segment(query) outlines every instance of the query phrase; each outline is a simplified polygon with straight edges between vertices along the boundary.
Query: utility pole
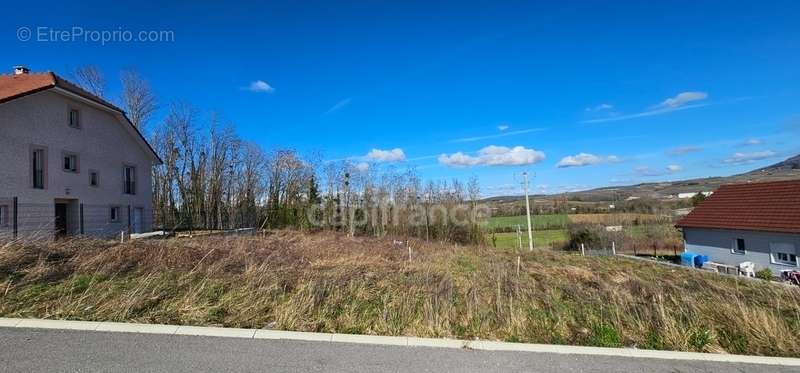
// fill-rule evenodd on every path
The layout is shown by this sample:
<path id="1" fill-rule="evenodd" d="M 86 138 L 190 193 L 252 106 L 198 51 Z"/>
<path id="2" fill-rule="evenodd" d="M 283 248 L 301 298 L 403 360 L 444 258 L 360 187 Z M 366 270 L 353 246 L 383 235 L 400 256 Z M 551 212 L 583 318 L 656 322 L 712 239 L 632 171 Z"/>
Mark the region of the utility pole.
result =
<path id="1" fill-rule="evenodd" d="M 528 230 L 528 235 L 529 251 L 533 251 L 533 239 L 532 230 L 530 208 L 529 195 L 528 188 L 529 190 L 528 176 L 528 172 L 523 172 L 525 193 L 526 207 L 527 224 Z"/>

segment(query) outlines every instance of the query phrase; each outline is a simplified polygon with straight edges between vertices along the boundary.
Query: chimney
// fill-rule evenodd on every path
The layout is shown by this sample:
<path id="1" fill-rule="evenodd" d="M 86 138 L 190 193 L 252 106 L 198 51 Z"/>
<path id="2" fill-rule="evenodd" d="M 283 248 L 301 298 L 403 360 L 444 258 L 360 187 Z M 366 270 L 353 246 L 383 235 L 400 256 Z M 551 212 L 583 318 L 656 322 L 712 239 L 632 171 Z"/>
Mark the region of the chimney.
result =
<path id="1" fill-rule="evenodd" d="M 30 69 L 25 66 L 19 65 L 18 66 L 14 66 L 14 75 L 19 75 L 28 74 L 30 71 Z"/>

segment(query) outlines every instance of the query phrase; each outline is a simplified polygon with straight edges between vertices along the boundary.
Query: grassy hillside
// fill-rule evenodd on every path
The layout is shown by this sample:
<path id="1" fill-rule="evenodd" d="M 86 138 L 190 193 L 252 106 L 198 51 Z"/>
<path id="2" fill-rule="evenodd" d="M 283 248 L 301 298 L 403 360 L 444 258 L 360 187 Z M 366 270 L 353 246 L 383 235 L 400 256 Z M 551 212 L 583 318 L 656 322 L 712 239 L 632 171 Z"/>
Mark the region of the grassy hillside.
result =
<path id="1" fill-rule="evenodd" d="M 327 233 L 311 235 L 284 231 L 265 237 L 184 239 L 125 243 L 77 241 L 38 245 L 6 244 L 0 250 L 0 316 L 126 321 L 369 334 L 469 338 L 527 342 L 724 352 L 790 356 L 800 356 L 800 289 L 754 281 L 748 281 L 617 258 L 592 258 L 540 250 L 523 252 L 520 273 L 516 269 L 516 254 L 486 247 L 465 247 L 414 242 L 411 261 L 405 248 L 393 245 L 390 239 L 351 238 Z"/>

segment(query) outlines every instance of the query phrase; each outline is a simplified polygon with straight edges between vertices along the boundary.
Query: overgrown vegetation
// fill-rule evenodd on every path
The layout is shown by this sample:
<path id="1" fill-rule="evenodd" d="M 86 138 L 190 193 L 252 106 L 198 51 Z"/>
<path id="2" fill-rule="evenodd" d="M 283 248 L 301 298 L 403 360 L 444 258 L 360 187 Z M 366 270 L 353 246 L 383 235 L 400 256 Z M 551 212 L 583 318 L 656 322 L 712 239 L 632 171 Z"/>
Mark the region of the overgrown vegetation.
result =
<path id="1" fill-rule="evenodd" d="M 800 356 L 800 289 L 663 267 L 619 258 L 592 258 L 541 250 L 523 251 L 520 273 L 516 275 L 516 254 L 488 248 L 412 242 L 411 262 L 406 248 L 384 239 L 350 237 L 335 233 L 304 234 L 281 230 L 267 237 L 217 238 L 131 242 L 72 241 L 55 244 L 5 244 L 0 250 L 0 316 L 122 321 L 258 328 L 270 327 L 289 330 L 488 339 L 526 342 L 650 348 L 773 355 Z"/>

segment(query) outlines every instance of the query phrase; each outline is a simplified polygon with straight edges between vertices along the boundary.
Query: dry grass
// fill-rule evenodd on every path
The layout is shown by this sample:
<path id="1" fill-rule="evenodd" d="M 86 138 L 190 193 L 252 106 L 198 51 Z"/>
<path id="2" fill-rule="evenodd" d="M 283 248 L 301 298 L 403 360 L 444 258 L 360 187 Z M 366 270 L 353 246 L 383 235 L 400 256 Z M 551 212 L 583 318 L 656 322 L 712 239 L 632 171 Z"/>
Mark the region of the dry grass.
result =
<path id="1" fill-rule="evenodd" d="M 671 222 L 671 218 L 652 214 L 628 213 L 606 213 L 604 214 L 572 214 L 568 215 L 569 221 L 578 224 L 621 225 L 625 226 L 649 224 L 662 224 Z"/>
<path id="2" fill-rule="evenodd" d="M 543 251 L 523 254 L 520 275 L 516 275 L 516 256 L 488 248 L 415 243 L 411 262 L 405 248 L 391 245 L 391 240 L 347 237 L 332 233 L 306 234 L 282 230 L 266 237 L 222 237 L 125 243 L 77 241 L 38 245 L 13 243 L 0 247 L 0 316 L 145 322 L 370 334 L 493 339 L 510 341 L 687 350 L 790 356 L 800 356 L 800 290 L 761 282 L 747 281 L 616 258 L 593 258 Z"/>

